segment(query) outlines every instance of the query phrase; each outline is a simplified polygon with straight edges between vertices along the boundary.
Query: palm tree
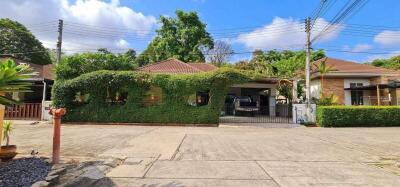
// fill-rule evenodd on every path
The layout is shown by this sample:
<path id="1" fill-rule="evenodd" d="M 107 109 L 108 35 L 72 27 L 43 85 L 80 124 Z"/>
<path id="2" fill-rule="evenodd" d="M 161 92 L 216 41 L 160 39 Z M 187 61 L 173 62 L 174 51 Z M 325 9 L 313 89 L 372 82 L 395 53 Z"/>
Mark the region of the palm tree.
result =
<path id="1" fill-rule="evenodd" d="M 314 64 L 314 65 L 316 68 L 317 72 L 319 72 L 321 77 L 321 96 L 323 96 L 323 90 L 324 86 L 323 88 L 324 82 L 324 76 L 328 73 L 333 70 L 333 66 L 328 66 L 326 63 L 326 59 L 328 58 L 323 59 L 325 60 L 320 60 L 322 61 L 318 64 Z"/>
<path id="2" fill-rule="evenodd" d="M 16 63 L 12 60 L 8 59 L 3 62 L 0 63 L 0 104 L 4 105 L 8 105 L 17 103 L 17 101 L 7 97 L 3 95 L 8 92 L 25 92 L 29 91 L 29 86 L 32 85 L 28 82 L 24 80 L 34 75 L 29 66 L 30 65 L 24 64 L 16 65 Z"/>

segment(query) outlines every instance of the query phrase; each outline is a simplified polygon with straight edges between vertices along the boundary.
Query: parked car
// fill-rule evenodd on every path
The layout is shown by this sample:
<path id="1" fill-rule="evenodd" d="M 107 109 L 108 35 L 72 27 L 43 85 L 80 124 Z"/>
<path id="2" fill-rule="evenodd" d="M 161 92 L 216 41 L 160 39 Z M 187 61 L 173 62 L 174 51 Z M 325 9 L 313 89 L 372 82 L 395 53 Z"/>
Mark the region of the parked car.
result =
<path id="1" fill-rule="evenodd" d="M 257 102 L 253 102 L 250 96 L 242 96 L 240 97 L 236 97 L 233 102 L 234 103 L 233 114 L 233 115 L 237 115 L 241 113 L 248 113 L 252 116 L 254 116 L 259 110 L 259 103 Z"/>

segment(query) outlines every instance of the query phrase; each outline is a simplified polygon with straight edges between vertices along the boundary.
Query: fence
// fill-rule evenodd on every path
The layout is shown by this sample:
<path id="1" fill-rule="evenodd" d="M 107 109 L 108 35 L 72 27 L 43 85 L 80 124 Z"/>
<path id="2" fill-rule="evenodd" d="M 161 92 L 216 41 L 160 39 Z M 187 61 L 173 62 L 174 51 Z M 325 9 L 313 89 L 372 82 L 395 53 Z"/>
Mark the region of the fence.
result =
<path id="1" fill-rule="evenodd" d="M 10 106 L 6 106 L 5 113 L 5 119 L 31 119 L 40 120 L 41 118 L 41 103 L 25 103 L 21 104 L 13 105 Z"/>
<path id="2" fill-rule="evenodd" d="M 254 113 L 246 112 L 235 113 L 235 116 L 231 111 L 234 107 L 225 105 L 225 115 L 220 117 L 220 123 L 292 123 L 292 112 L 291 105 L 283 104 L 277 104 L 277 105 L 273 107 L 271 106 L 266 109 L 261 109 Z"/>

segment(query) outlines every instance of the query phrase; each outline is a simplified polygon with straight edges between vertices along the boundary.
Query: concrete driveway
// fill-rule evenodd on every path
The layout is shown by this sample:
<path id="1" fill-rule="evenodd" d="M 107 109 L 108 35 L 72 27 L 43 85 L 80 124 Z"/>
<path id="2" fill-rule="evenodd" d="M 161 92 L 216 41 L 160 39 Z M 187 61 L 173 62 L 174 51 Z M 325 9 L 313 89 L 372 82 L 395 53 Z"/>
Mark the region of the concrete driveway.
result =
<path id="1" fill-rule="evenodd" d="M 269 128 L 245 126 L 203 127 L 161 127 L 129 126 L 73 125 L 62 126 L 62 154 L 65 159 L 123 157 L 125 161 L 106 175 L 118 186 L 361 186 L 400 186 L 400 128 Z M 21 122 L 17 122 L 15 131 L 11 142 L 18 145 L 19 152 L 23 154 L 29 154 L 33 148 L 43 155 L 50 155 L 52 131 L 51 125 L 31 125 Z"/>

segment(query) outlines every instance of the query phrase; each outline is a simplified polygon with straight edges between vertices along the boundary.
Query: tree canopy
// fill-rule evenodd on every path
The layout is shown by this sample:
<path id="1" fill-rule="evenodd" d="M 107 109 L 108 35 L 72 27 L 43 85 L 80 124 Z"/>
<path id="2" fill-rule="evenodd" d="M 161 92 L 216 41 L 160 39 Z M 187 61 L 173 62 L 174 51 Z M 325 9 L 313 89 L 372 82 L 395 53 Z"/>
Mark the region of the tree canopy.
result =
<path id="1" fill-rule="evenodd" d="M 249 62 L 243 61 L 236 63 L 236 68 L 241 69 L 248 70 L 252 70 L 258 73 L 268 76 L 275 76 L 285 78 L 294 76 L 298 71 L 304 69 L 305 65 L 305 55 L 304 51 L 294 51 L 286 50 L 282 51 L 272 50 L 266 52 L 259 50 L 255 50 L 250 61 Z M 320 50 L 312 53 L 312 57 L 310 58 L 314 61 L 325 57 L 324 51 Z"/>
<path id="2" fill-rule="evenodd" d="M 14 54 L 16 58 L 28 61 L 35 64 L 50 64 L 51 60 L 50 56 L 48 52 L 39 40 L 37 40 L 33 34 L 23 25 L 15 21 L 6 18 L 4 19 L 0 19 L 0 54 Z"/>
<path id="3" fill-rule="evenodd" d="M 83 74 L 99 70 L 134 70 L 137 66 L 135 62 L 135 54 L 134 50 L 129 50 L 125 53 L 121 54 L 114 54 L 110 52 L 106 49 L 99 49 L 99 51 L 95 53 L 91 52 L 88 53 L 76 54 L 69 56 L 64 57 L 61 62 L 61 63 L 56 66 L 56 78 L 60 80 L 71 79 Z"/>
<path id="4" fill-rule="evenodd" d="M 176 58 L 185 62 L 204 62 L 205 58 L 202 52 L 202 49 L 207 48 L 213 48 L 214 44 L 213 40 L 209 33 L 206 30 L 206 24 L 202 22 L 196 12 L 185 12 L 177 9 L 176 14 L 176 18 L 161 16 L 160 21 L 161 27 L 157 30 L 157 34 L 144 51 L 138 56 L 137 61 L 140 66 L 150 63 L 156 62 L 170 58 Z"/>
<path id="5" fill-rule="evenodd" d="M 371 64 L 378 67 L 382 67 L 390 69 L 399 70 L 400 70 L 400 55 L 396 56 L 394 56 L 390 58 L 386 59 L 376 59 L 371 62 Z"/>

